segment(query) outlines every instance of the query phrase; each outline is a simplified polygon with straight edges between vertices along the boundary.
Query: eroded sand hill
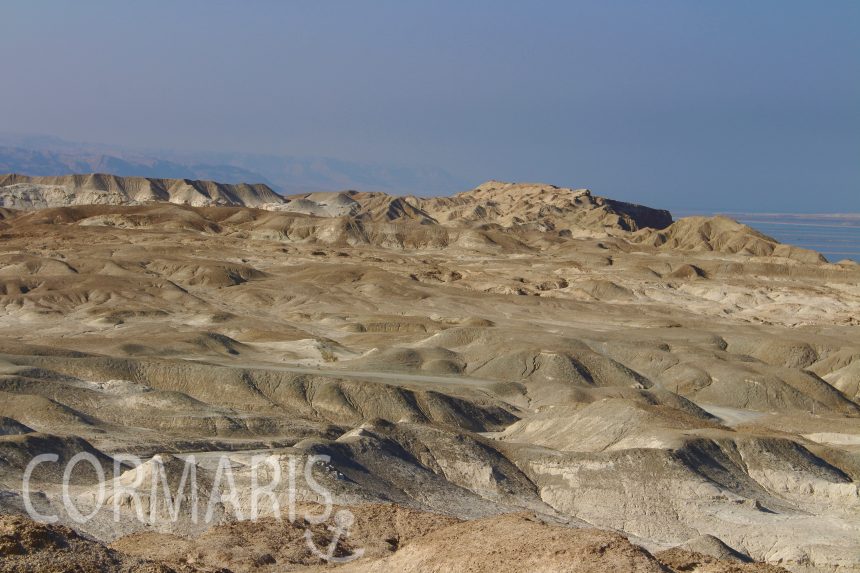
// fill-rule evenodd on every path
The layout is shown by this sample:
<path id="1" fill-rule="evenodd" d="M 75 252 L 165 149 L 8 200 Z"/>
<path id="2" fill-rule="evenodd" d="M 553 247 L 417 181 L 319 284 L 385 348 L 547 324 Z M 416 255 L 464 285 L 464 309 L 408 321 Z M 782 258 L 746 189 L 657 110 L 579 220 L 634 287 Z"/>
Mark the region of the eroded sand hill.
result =
<path id="1" fill-rule="evenodd" d="M 264 453 L 286 473 L 291 461 L 330 456 L 313 474 L 357 520 L 339 552 L 367 549 L 364 558 L 342 566 L 326 565 L 299 543 L 306 529 L 323 539 L 327 525 L 244 521 L 232 505 L 218 505 L 217 526 L 195 523 L 189 513 L 141 524 L 124 501 L 119 524 L 101 515 L 81 526 L 62 513 L 60 465 L 43 464 L 34 474 L 39 511 L 59 513 L 60 524 L 42 527 L 7 515 L 0 524 L 0 570 L 42 570 L 80 554 L 83 571 L 267 571 L 339 567 L 346 571 L 777 571 L 860 571 L 860 343 L 860 267 L 831 264 L 725 219 L 669 219 L 659 211 L 617 203 L 568 188 L 490 183 L 452 198 L 418 199 L 356 192 L 295 197 L 269 208 L 175 205 L 170 198 L 136 205 L 78 205 L 32 210 L 0 209 L 0 510 L 22 516 L 21 476 L 30 458 L 48 450 L 63 462 L 86 450 L 111 474 L 115 455 L 131 452 L 145 461 L 106 486 L 107 499 L 122 499 L 122 488 L 164 468 L 166 480 L 175 485 L 193 452 L 202 505 L 219 495 L 213 459 L 227 454 L 240 492 L 250 489 L 256 454 Z M 71 492 L 83 507 L 95 498 L 95 469 L 76 471 Z M 315 502 L 314 491 L 298 488 L 298 502 Z"/>
<path id="2" fill-rule="evenodd" d="M 228 205 L 257 206 L 269 203 L 278 203 L 284 201 L 267 186 L 262 184 L 225 184 L 208 181 L 181 179 L 162 179 L 138 177 L 122 177 L 106 174 L 31 177 L 17 174 L 0 175 L 0 207 L 15 208 L 24 210 L 75 205 L 106 204 L 115 205 L 159 201 L 199 206 L 210 205 Z"/>

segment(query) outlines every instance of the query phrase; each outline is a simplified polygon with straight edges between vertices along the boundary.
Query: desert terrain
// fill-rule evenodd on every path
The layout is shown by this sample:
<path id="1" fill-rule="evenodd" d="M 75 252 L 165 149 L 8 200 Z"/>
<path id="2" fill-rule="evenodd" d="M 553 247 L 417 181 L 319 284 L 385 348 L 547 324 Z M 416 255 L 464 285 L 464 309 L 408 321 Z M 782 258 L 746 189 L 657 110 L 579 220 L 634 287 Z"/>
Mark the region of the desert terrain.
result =
<path id="1" fill-rule="evenodd" d="M 0 571 L 404 571 L 739 572 L 860 573 L 860 266 L 782 243 L 725 217 L 673 219 L 668 211 L 602 198 L 585 189 L 492 181 L 454 196 L 426 198 L 356 191 L 280 196 L 265 186 L 91 175 L 44 178 L 0 175 Z M 335 538 L 335 521 L 247 519 L 248 496 L 262 456 L 285 475 L 296 460 L 327 459 L 307 467 L 335 506 L 352 515 L 348 535 Z M 174 519 L 157 507 L 146 477 L 160 471 L 174 487 L 192 458 L 203 508 L 215 500 L 215 522 L 195 520 L 187 504 Z M 64 482 L 63 463 L 83 452 L 91 454 L 109 479 L 98 511 L 97 470 L 82 463 Z M 300 513 L 321 503 L 319 492 L 300 483 L 292 498 Z M 228 458 L 238 495 L 227 500 L 215 475 Z M 307 535 L 342 558 L 362 552 L 358 559 L 330 563 L 307 548 Z M 34 468 L 28 497 L 21 486 L 32 457 L 55 452 L 58 460 Z M 79 524 L 68 511 L 65 494 L 93 518 Z M 146 517 L 122 495 L 139 484 Z M 33 521 L 27 503 L 56 523 Z M 141 466 L 121 461 L 128 454 L 141 458 Z"/>

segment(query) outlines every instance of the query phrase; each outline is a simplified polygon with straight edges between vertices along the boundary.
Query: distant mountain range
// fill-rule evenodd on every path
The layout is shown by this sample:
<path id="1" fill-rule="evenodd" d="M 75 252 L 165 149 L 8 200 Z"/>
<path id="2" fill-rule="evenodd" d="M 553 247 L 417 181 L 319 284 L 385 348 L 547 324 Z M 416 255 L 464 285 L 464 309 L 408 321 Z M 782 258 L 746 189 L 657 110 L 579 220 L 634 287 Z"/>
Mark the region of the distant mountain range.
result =
<path id="1" fill-rule="evenodd" d="M 470 183 L 439 168 L 367 164 L 326 157 L 305 157 L 236 153 L 193 153 L 170 151 L 137 151 L 106 145 L 72 142 L 49 136 L 14 135 L 0 134 L 0 173 L 15 173 L 37 176 L 52 176 L 73 173 L 108 173 L 118 175 L 156 178 L 213 180 L 226 183 L 265 183 L 282 194 L 355 189 L 403 194 L 431 195 L 448 194 L 468 188 Z"/>

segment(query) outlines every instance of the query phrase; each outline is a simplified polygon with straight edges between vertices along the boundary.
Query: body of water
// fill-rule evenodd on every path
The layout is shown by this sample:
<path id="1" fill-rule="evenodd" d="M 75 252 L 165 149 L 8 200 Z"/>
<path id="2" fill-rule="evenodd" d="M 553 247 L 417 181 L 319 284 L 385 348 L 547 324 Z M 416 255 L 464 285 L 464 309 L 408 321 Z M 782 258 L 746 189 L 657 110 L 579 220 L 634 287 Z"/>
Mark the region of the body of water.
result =
<path id="1" fill-rule="evenodd" d="M 837 262 L 844 259 L 849 259 L 860 262 L 860 214 L 787 214 L 765 213 L 719 213 L 749 226 L 783 243 L 814 250 L 822 254 L 831 262 Z"/>

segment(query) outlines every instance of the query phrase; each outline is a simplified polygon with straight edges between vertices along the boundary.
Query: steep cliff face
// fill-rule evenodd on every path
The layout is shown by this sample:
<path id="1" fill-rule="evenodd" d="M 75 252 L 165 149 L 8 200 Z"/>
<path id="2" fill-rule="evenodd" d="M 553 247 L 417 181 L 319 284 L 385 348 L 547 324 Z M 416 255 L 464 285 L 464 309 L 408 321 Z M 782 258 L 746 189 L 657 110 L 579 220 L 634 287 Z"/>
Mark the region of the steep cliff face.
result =
<path id="1" fill-rule="evenodd" d="M 656 209 L 636 204 L 618 201 L 610 199 L 605 199 L 606 205 L 612 210 L 622 215 L 627 217 L 635 224 L 638 229 L 646 228 L 663 229 L 672 224 L 673 220 L 671 214 L 668 210 Z M 627 230 L 635 230 L 631 228 Z"/>

